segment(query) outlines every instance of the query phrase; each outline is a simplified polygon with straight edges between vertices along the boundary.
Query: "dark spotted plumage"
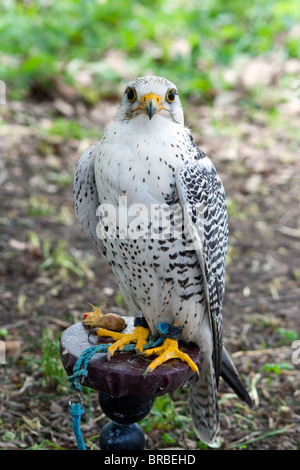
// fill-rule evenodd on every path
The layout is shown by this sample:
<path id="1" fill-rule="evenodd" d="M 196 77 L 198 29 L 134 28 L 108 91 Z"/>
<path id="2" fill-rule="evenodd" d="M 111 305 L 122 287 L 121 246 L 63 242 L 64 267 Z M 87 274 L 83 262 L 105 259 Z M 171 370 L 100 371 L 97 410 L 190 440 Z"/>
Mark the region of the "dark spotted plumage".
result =
<path id="1" fill-rule="evenodd" d="M 218 440 L 219 428 L 217 389 L 223 357 L 222 330 L 222 306 L 225 282 L 225 264 L 228 236 L 227 214 L 224 188 L 210 159 L 196 147 L 190 132 L 184 125 L 182 109 L 175 85 L 161 77 L 142 77 L 129 83 L 127 87 L 134 88 L 136 98 L 132 104 L 125 93 L 114 122 L 107 130 L 102 140 L 83 154 L 78 164 L 75 177 L 74 190 L 76 202 L 76 213 L 90 239 L 108 260 L 130 313 L 135 316 L 144 315 L 153 334 L 160 321 L 171 325 L 175 322 L 182 327 L 182 340 L 199 344 L 201 365 L 199 380 L 190 386 L 190 400 L 192 416 L 197 434 L 204 441 L 212 445 Z M 153 115 L 151 110 L 140 110 L 142 97 L 154 93 L 161 101 L 160 111 Z M 174 102 L 169 103 L 165 97 L 170 88 L 176 91 Z M 227 378 L 232 370 L 229 358 L 226 354 Z M 238 379 L 231 379 L 237 389 L 240 383 Z"/>

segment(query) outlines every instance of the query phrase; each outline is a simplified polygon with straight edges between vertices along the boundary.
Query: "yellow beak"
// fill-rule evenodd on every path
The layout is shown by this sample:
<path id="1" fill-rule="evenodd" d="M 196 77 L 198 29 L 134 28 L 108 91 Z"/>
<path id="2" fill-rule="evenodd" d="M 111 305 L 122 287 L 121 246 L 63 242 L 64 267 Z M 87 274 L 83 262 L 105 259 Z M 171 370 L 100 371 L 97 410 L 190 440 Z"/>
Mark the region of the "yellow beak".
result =
<path id="1" fill-rule="evenodd" d="M 141 100 L 141 105 L 136 109 L 140 109 L 144 111 L 148 115 L 150 120 L 151 120 L 154 114 L 158 112 L 162 109 L 164 109 L 162 105 L 161 104 L 161 97 L 157 95 L 152 93 L 147 93 L 149 94 L 144 95 Z"/>

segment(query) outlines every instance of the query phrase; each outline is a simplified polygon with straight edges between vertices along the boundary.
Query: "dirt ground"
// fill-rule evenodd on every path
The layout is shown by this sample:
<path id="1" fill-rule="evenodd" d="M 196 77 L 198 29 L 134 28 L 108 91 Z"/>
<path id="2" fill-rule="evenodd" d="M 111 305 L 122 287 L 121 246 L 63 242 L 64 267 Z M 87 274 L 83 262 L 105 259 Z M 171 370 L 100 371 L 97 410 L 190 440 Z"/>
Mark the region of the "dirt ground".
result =
<path id="1" fill-rule="evenodd" d="M 51 340 L 57 345 L 60 333 L 68 326 L 80 320 L 82 313 L 89 310 L 89 302 L 96 305 L 105 304 L 106 310 L 124 314 L 126 310 L 106 260 L 99 257 L 74 217 L 72 178 L 80 154 L 90 145 L 97 141 L 113 117 L 118 105 L 115 99 L 103 101 L 92 107 L 87 106 L 80 96 L 69 94 L 57 87 L 48 97 L 34 95 L 24 102 L 9 102 L 0 108 L 2 119 L 0 130 L 1 180 L 0 298 L 1 318 L 0 332 L 7 348 L 7 362 L 1 366 L 0 413 L 0 448 L 5 449 L 73 449 L 75 445 L 68 409 L 69 387 L 57 357 L 51 362 Z M 218 93 L 212 106 L 190 99 L 185 104 L 186 120 L 193 132 L 196 142 L 212 159 L 226 187 L 230 222 L 230 240 L 224 309 L 225 343 L 255 402 L 255 409 L 251 410 L 239 401 L 222 380 L 220 386 L 220 404 L 222 439 L 222 449 L 300 449 L 300 381 L 295 340 L 299 337 L 300 266 L 299 262 L 300 236 L 300 161 L 299 154 L 300 103 L 287 93 L 286 67 L 283 63 L 281 78 L 250 90 L 242 76 L 238 77 L 234 90 Z M 152 425 L 147 424 L 147 449 L 173 448 L 194 449 L 198 446 L 190 421 L 177 428 L 166 416 L 165 425 L 154 416 Z M 88 415 L 83 418 L 83 434 L 89 441 L 89 448 L 97 448 L 97 434 L 107 421 L 97 403 L 97 393 L 88 393 Z M 92 137 L 83 137 L 72 129 L 59 133 L 50 126 L 60 117 L 75 121 L 85 130 L 95 129 Z M 187 394 L 171 396 L 176 412 L 187 415 Z"/>

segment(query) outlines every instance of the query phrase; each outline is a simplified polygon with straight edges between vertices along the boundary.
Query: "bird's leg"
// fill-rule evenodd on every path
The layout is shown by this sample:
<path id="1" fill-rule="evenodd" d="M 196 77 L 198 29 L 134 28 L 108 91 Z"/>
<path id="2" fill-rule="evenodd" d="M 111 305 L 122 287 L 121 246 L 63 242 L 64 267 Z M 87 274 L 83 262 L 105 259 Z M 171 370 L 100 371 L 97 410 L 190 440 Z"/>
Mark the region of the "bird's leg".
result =
<path id="1" fill-rule="evenodd" d="M 149 337 L 150 333 L 146 320 L 142 317 L 140 318 L 136 318 L 134 324 L 135 328 L 133 332 L 128 334 L 124 334 L 116 332 L 101 328 L 97 331 L 97 335 L 100 336 L 110 337 L 117 341 L 108 347 L 107 354 L 108 361 L 114 354 L 118 350 L 123 350 L 125 345 L 127 345 L 130 343 L 136 343 L 135 351 L 138 353 L 141 353 Z"/>
<path id="2" fill-rule="evenodd" d="M 178 344 L 181 334 L 182 329 L 175 324 L 171 327 L 168 325 L 159 323 L 158 330 L 163 336 L 167 336 L 162 345 L 158 347 L 146 350 L 141 353 L 142 356 L 150 356 L 154 354 L 159 356 L 155 360 L 151 362 L 144 372 L 144 378 L 150 372 L 151 372 L 157 367 L 170 359 L 178 359 L 182 361 L 187 363 L 191 369 L 195 374 L 199 375 L 198 367 L 187 354 L 179 350 Z"/>

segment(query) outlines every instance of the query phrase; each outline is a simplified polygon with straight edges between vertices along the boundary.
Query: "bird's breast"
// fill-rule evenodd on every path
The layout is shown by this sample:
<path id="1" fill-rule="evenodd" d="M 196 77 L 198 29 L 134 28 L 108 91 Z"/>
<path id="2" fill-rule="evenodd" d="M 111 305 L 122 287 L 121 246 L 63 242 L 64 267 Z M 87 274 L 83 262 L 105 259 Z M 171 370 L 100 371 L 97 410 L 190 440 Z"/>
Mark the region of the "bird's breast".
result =
<path id="1" fill-rule="evenodd" d="M 178 143 L 178 135 L 160 133 L 146 133 L 131 135 L 122 133 L 118 130 L 99 144 L 98 153 L 95 164 L 95 174 L 100 203 L 106 203 L 119 204 L 119 198 L 127 196 L 127 204 L 138 204 L 173 203 L 175 196 L 175 175 L 177 166 L 185 159 L 184 146 Z"/>

